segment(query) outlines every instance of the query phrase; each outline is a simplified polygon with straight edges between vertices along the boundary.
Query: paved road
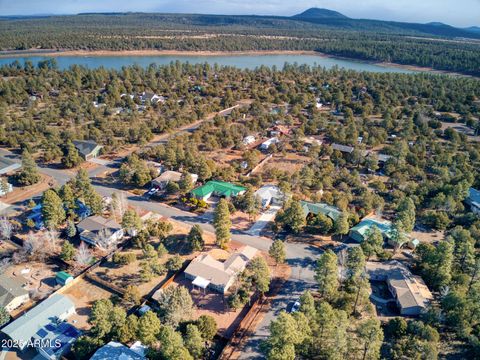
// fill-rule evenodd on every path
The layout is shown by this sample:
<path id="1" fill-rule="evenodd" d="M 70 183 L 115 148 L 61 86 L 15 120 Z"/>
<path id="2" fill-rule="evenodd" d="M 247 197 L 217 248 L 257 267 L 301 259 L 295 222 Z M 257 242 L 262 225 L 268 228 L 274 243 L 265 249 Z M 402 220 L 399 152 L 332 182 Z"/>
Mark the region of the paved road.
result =
<path id="1" fill-rule="evenodd" d="M 272 303 L 271 309 L 265 316 L 255 333 L 247 342 L 242 355 L 241 359 L 253 359 L 262 358 L 259 349 L 259 343 L 268 336 L 268 327 L 272 319 L 276 317 L 280 311 L 286 309 L 288 305 L 298 299 L 302 292 L 314 286 L 314 264 L 321 251 L 317 248 L 309 245 L 298 243 L 288 243 L 286 247 L 287 253 L 287 263 L 291 266 L 292 272 L 291 276 Z M 158 202 L 152 201 L 142 196 L 138 196 L 125 192 L 127 199 L 131 205 L 151 211 L 172 219 L 190 224 L 198 224 L 206 231 L 215 232 L 211 223 L 211 216 L 201 216 L 177 209 Z M 120 166 L 121 159 L 108 162 L 103 162 L 89 171 L 89 175 L 93 180 L 93 185 L 100 195 L 110 197 L 115 192 L 122 191 L 112 187 L 96 182 L 95 178 L 104 172 Z M 232 230 L 232 240 L 251 246 L 267 252 L 273 240 L 240 231 Z M 60 186 L 66 183 L 74 174 L 70 171 L 45 167 L 41 167 L 39 171 L 54 178 Z M 175 134 L 168 134 L 146 146 L 154 146 L 166 141 Z M 0 148 L 0 154 L 19 161 L 19 157 Z M 183 128 L 178 131 L 193 131 L 198 128 L 200 122 Z M 222 116 L 230 113 L 236 106 L 221 112 Z M 238 106 L 245 106 L 249 102 L 243 102 Z M 10 210 L 15 207 L 11 205 Z"/>

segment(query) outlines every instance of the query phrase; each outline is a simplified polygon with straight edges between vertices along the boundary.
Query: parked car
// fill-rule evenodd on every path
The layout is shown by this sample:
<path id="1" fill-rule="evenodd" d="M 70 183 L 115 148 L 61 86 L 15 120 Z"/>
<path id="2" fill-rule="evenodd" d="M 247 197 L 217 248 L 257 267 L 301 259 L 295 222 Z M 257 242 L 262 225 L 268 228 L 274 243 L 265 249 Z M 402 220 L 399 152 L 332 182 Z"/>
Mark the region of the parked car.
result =
<path id="1" fill-rule="evenodd" d="M 147 196 L 152 196 L 160 190 L 157 188 L 152 188 L 147 192 Z"/>
<path id="2" fill-rule="evenodd" d="M 290 309 L 289 313 L 293 313 L 298 311 L 300 308 L 301 304 L 298 300 L 294 302 Z"/>

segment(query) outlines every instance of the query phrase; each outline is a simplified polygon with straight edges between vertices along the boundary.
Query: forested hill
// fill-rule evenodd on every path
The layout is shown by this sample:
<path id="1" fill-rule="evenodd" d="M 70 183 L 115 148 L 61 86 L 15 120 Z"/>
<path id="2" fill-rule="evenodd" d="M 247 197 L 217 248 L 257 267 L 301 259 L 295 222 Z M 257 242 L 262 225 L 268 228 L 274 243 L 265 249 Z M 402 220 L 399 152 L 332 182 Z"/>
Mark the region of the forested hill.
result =
<path id="1" fill-rule="evenodd" d="M 0 50 L 48 49 L 71 50 L 138 50 L 145 49 L 201 51 L 300 50 L 317 51 L 333 55 L 372 61 L 392 62 L 476 75 L 480 75 L 480 40 L 467 38 L 480 38 L 480 33 L 441 24 L 409 24 L 405 23 L 350 19 L 339 13 L 323 9 L 310 9 L 294 17 L 181 14 L 132 13 L 83 14 L 68 16 L 50 16 L 35 18 L 0 19 Z"/>

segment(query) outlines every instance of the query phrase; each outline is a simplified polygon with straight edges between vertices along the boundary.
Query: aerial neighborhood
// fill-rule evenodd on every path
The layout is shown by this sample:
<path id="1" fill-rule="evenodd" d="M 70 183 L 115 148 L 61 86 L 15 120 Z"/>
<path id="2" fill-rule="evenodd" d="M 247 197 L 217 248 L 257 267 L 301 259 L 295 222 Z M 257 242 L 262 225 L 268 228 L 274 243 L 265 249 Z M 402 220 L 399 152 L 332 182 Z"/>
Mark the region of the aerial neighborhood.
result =
<path id="1" fill-rule="evenodd" d="M 35 64 L 29 61 L 0 65 L 0 322 L 1 360 L 6 359 L 173 359 L 446 359 L 480 359 L 480 83 L 476 77 L 387 71 L 371 72 L 293 64 L 247 68 L 175 61 L 169 64 L 112 68 L 80 66 L 60 67 L 52 57 Z M 152 38 L 175 38 L 176 28 L 135 37 L 138 44 L 149 44 Z M 219 34 L 199 33 L 191 41 L 217 41 L 231 37 L 227 30 Z M 261 32 L 256 41 L 297 42 L 286 36 Z M 129 36 L 106 31 L 98 46 L 110 39 L 122 49 L 115 39 Z M 236 48 L 251 31 L 246 27 Z M 193 36 L 187 29 L 180 42 Z"/>

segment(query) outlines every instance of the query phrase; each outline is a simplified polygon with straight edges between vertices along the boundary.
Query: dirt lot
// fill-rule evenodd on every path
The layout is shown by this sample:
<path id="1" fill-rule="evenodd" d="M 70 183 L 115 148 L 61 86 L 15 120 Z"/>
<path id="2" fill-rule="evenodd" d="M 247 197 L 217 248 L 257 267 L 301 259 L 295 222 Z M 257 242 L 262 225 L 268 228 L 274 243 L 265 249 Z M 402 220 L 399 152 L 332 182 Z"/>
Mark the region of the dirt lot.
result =
<path id="1" fill-rule="evenodd" d="M 287 172 L 291 174 L 300 171 L 302 167 L 306 164 L 310 162 L 310 158 L 306 156 L 301 155 L 294 153 L 288 153 L 284 156 L 281 154 L 276 154 L 261 168 L 260 173 L 263 175 L 264 179 L 269 179 L 269 173 L 273 170 L 279 171 L 278 170 Z"/>
<path id="2" fill-rule="evenodd" d="M 231 220 L 233 228 L 244 231 L 248 230 L 252 226 L 255 221 L 250 221 L 248 214 L 244 213 L 240 211 L 236 211 L 236 212 L 232 214 Z"/>
<path id="3" fill-rule="evenodd" d="M 0 259 L 4 257 L 10 256 L 14 251 L 18 249 L 18 247 L 13 244 L 12 243 L 0 240 Z"/>
<path id="4" fill-rule="evenodd" d="M 21 277 L 25 278 L 27 282 L 26 289 L 31 293 L 31 297 L 35 299 L 42 299 L 53 292 L 58 286 L 55 281 L 56 273 L 61 270 L 56 264 L 37 261 L 28 261 L 30 262 L 11 266 L 7 269 L 6 274 L 13 277 Z"/>
<path id="5" fill-rule="evenodd" d="M 2 202 L 12 204 L 20 203 L 31 198 L 31 197 L 48 189 L 55 184 L 55 180 L 52 178 L 44 174 L 41 174 L 41 180 L 39 183 L 29 186 L 21 187 L 14 187 L 13 191 L 2 198 Z"/>
<path id="6" fill-rule="evenodd" d="M 76 314 L 68 319 L 68 321 L 81 330 L 85 330 L 89 329 L 88 318 L 91 312 L 91 307 L 96 300 L 105 299 L 110 298 L 113 294 L 106 290 L 94 284 L 86 279 L 82 278 L 81 279 L 77 279 L 75 283 L 63 292 L 63 294 L 71 298 L 75 304 Z"/>

